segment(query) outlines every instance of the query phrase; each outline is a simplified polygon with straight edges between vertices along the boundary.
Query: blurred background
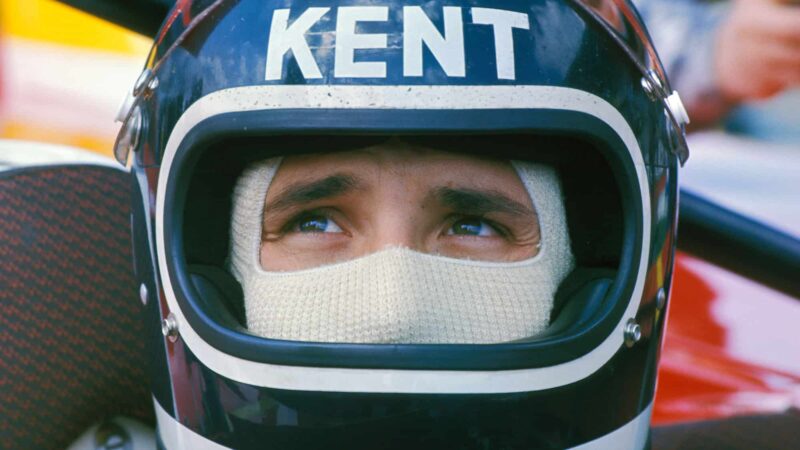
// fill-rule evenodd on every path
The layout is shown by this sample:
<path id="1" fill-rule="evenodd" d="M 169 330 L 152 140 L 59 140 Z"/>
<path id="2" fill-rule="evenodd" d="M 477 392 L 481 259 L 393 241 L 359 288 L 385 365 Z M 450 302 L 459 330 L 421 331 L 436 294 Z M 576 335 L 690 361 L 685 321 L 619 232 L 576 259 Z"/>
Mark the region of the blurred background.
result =
<path id="1" fill-rule="evenodd" d="M 793 0 L 632 0 L 642 14 L 660 57 L 668 72 L 672 88 L 679 92 L 691 118 L 689 142 L 691 157 L 681 174 L 683 187 L 730 208 L 756 218 L 782 231 L 800 238 L 800 4 Z"/>
<path id="2" fill-rule="evenodd" d="M 0 139 L 26 140 L 75 147 L 111 157 L 113 143 L 119 127 L 113 120 L 125 95 L 131 88 L 142 68 L 151 44 L 151 40 L 52 0 L 0 0 Z"/>

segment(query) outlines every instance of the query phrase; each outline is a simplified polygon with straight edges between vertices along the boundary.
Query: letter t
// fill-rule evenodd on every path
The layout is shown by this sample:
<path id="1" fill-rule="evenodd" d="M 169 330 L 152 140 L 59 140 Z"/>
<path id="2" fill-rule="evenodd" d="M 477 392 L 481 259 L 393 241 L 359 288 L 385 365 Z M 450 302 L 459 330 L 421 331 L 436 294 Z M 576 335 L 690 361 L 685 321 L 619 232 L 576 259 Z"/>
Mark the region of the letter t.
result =
<path id="1" fill-rule="evenodd" d="M 513 28 L 528 30 L 530 28 L 527 14 L 504 10 L 488 8 L 472 8 L 472 16 L 474 24 L 485 25 L 490 25 L 493 27 L 496 56 L 497 73 L 498 79 L 515 80 L 515 63 L 513 33 Z"/>

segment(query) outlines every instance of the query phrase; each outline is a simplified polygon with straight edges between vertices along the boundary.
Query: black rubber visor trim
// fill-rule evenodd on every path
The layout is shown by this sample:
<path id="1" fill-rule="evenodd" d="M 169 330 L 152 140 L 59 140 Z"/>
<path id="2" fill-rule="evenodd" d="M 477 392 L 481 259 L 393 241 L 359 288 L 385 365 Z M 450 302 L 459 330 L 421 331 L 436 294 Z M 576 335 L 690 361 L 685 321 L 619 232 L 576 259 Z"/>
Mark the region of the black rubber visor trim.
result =
<path id="1" fill-rule="evenodd" d="M 196 125 L 180 144 L 172 163 L 165 194 L 164 232 L 167 269 L 175 287 L 174 293 L 184 315 L 198 335 L 212 346 L 227 354 L 252 361 L 272 364 L 321 367 L 448 370 L 505 370 L 551 366 L 578 358 L 588 353 L 607 337 L 619 322 L 631 299 L 637 277 L 647 267 L 639 267 L 643 238 L 643 215 L 637 176 L 629 151 L 619 136 L 608 124 L 589 114 L 572 111 L 542 109 L 522 110 L 325 110 L 268 110 L 227 113 L 209 118 Z M 269 339 L 249 334 L 245 328 L 234 329 L 221 325 L 200 308 L 196 291 L 191 281 L 183 248 L 183 211 L 192 170 L 203 150 L 226 139 L 288 135 L 416 135 L 433 134 L 485 134 L 524 133 L 581 138 L 593 144 L 607 159 L 617 180 L 623 207 L 624 234 L 620 264 L 616 279 L 609 290 L 608 299 L 583 327 L 572 327 L 563 334 L 531 341 L 487 345 L 467 344 L 352 344 L 303 342 Z"/>

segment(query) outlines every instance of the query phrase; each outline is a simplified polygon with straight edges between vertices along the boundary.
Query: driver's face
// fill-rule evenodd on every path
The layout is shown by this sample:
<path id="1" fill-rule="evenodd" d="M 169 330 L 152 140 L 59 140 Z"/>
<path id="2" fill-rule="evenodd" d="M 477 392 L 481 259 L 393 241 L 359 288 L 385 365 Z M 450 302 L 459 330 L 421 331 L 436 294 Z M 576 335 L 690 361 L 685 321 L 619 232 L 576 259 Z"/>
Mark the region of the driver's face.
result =
<path id="1" fill-rule="evenodd" d="M 414 147 L 401 142 L 389 143 L 362 150 L 318 155 L 294 156 L 284 158 L 269 188 L 265 203 L 260 262 L 265 270 L 276 271 L 298 270 L 356 258 L 390 247 L 404 247 L 421 252 L 457 258 L 491 261 L 517 261 L 536 256 L 540 237 L 537 216 L 527 191 L 509 163 Z"/>

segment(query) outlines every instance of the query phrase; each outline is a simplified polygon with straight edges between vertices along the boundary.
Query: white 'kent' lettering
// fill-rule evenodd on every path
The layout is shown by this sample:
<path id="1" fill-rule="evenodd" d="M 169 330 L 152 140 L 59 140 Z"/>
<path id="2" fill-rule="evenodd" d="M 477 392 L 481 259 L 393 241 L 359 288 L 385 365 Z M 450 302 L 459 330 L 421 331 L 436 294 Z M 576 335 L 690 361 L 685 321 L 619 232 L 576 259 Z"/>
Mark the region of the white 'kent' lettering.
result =
<path id="1" fill-rule="evenodd" d="M 326 7 L 314 7 L 308 9 L 288 27 L 289 9 L 279 9 L 274 11 L 273 18 L 270 30 L 266 62 L 266 80 L 280 80 L 283 75 L 283 58 L 290 49 L 305 79 L 323 78 L 304 36 L 306 32 L 322 18 L 330 9 Z"/>
<path id="2" fill-rule="evenodd" d="M 443 37 L 420 6 L 405 6 L 403 10 L 403 72 L 404 76 L 423 76 L 423 43 L 427 46 L 446 74 L 451 77 L 465 77 L 465 55 L 462 13 L 460 7 L 443 7 L 444 35 Z"/>
<path id="3" fill-rule="evenodd" d="M 364 21 L 388 21 L 388 7 L 340 7 L 337 12 L 336 39 L 336 44 L 334 68 L 334 76 L 340 78 L 386 78 L 386 63 L 377 61 L 355 62 L 355 49 L 378 49 L 387 47 L 387 34 L 359 34 L 355 32 L 356 23 Z"/>
<path id="4" fill-rule="evenodd" d="M 506 10 L 472 7 L 472 12 L 473 24 L 490 25 L 493 27 L 496 57 L 497 75 L 499 79 L 515 80 L 515 67 L 513 33 L 513 28 L 528 30 L 529 26 L 528 16 L 525 14 Z"/>
<path id="5" fill-rule="evenodd" d="M 443 33 L 439 31 L 421 6 L 404 6 L 402 15 L 403 25 L 402 53 L 403 77 L 419 77 L 424 75 L 423 47 L 427 47 L 448 77 L 466 77 L 465 30 L 461 7 L 446 6 L 442 8 Z M 386 78 L 387 61 L 356 61 L 356 51 L 367 49 L 388 49 L 388 33 L 356 33 L 359 22 L 388 22 L 389 8 L 385 6 L 350 6 L 337 8 L 335 30 L 322 31 L 328 36 L 332 33 L 335 40 L 333 51 L 333 76 L 337 78 Z M 305 80 L 323 78 L 320 69 L 305 36 L 331 9 L 327 7 L 312 7 L 307 9 L 289 25 L 290 9 L 278 9 L 274 11 L 270 30 L 266 61 L 266 80 L 280 80 L 283 76 L 285 55 L 291 52 Z M 514 29 L 530 30 L 529 17 L 524 13 L 498 9 L 474 7 L 471 11 L 473 25 L 488 25 L 492 27 L 497 75 L 499 80 L 516 80 Z M 318 56 L 325 58 L 330 52 L 317 49 Z"/>

